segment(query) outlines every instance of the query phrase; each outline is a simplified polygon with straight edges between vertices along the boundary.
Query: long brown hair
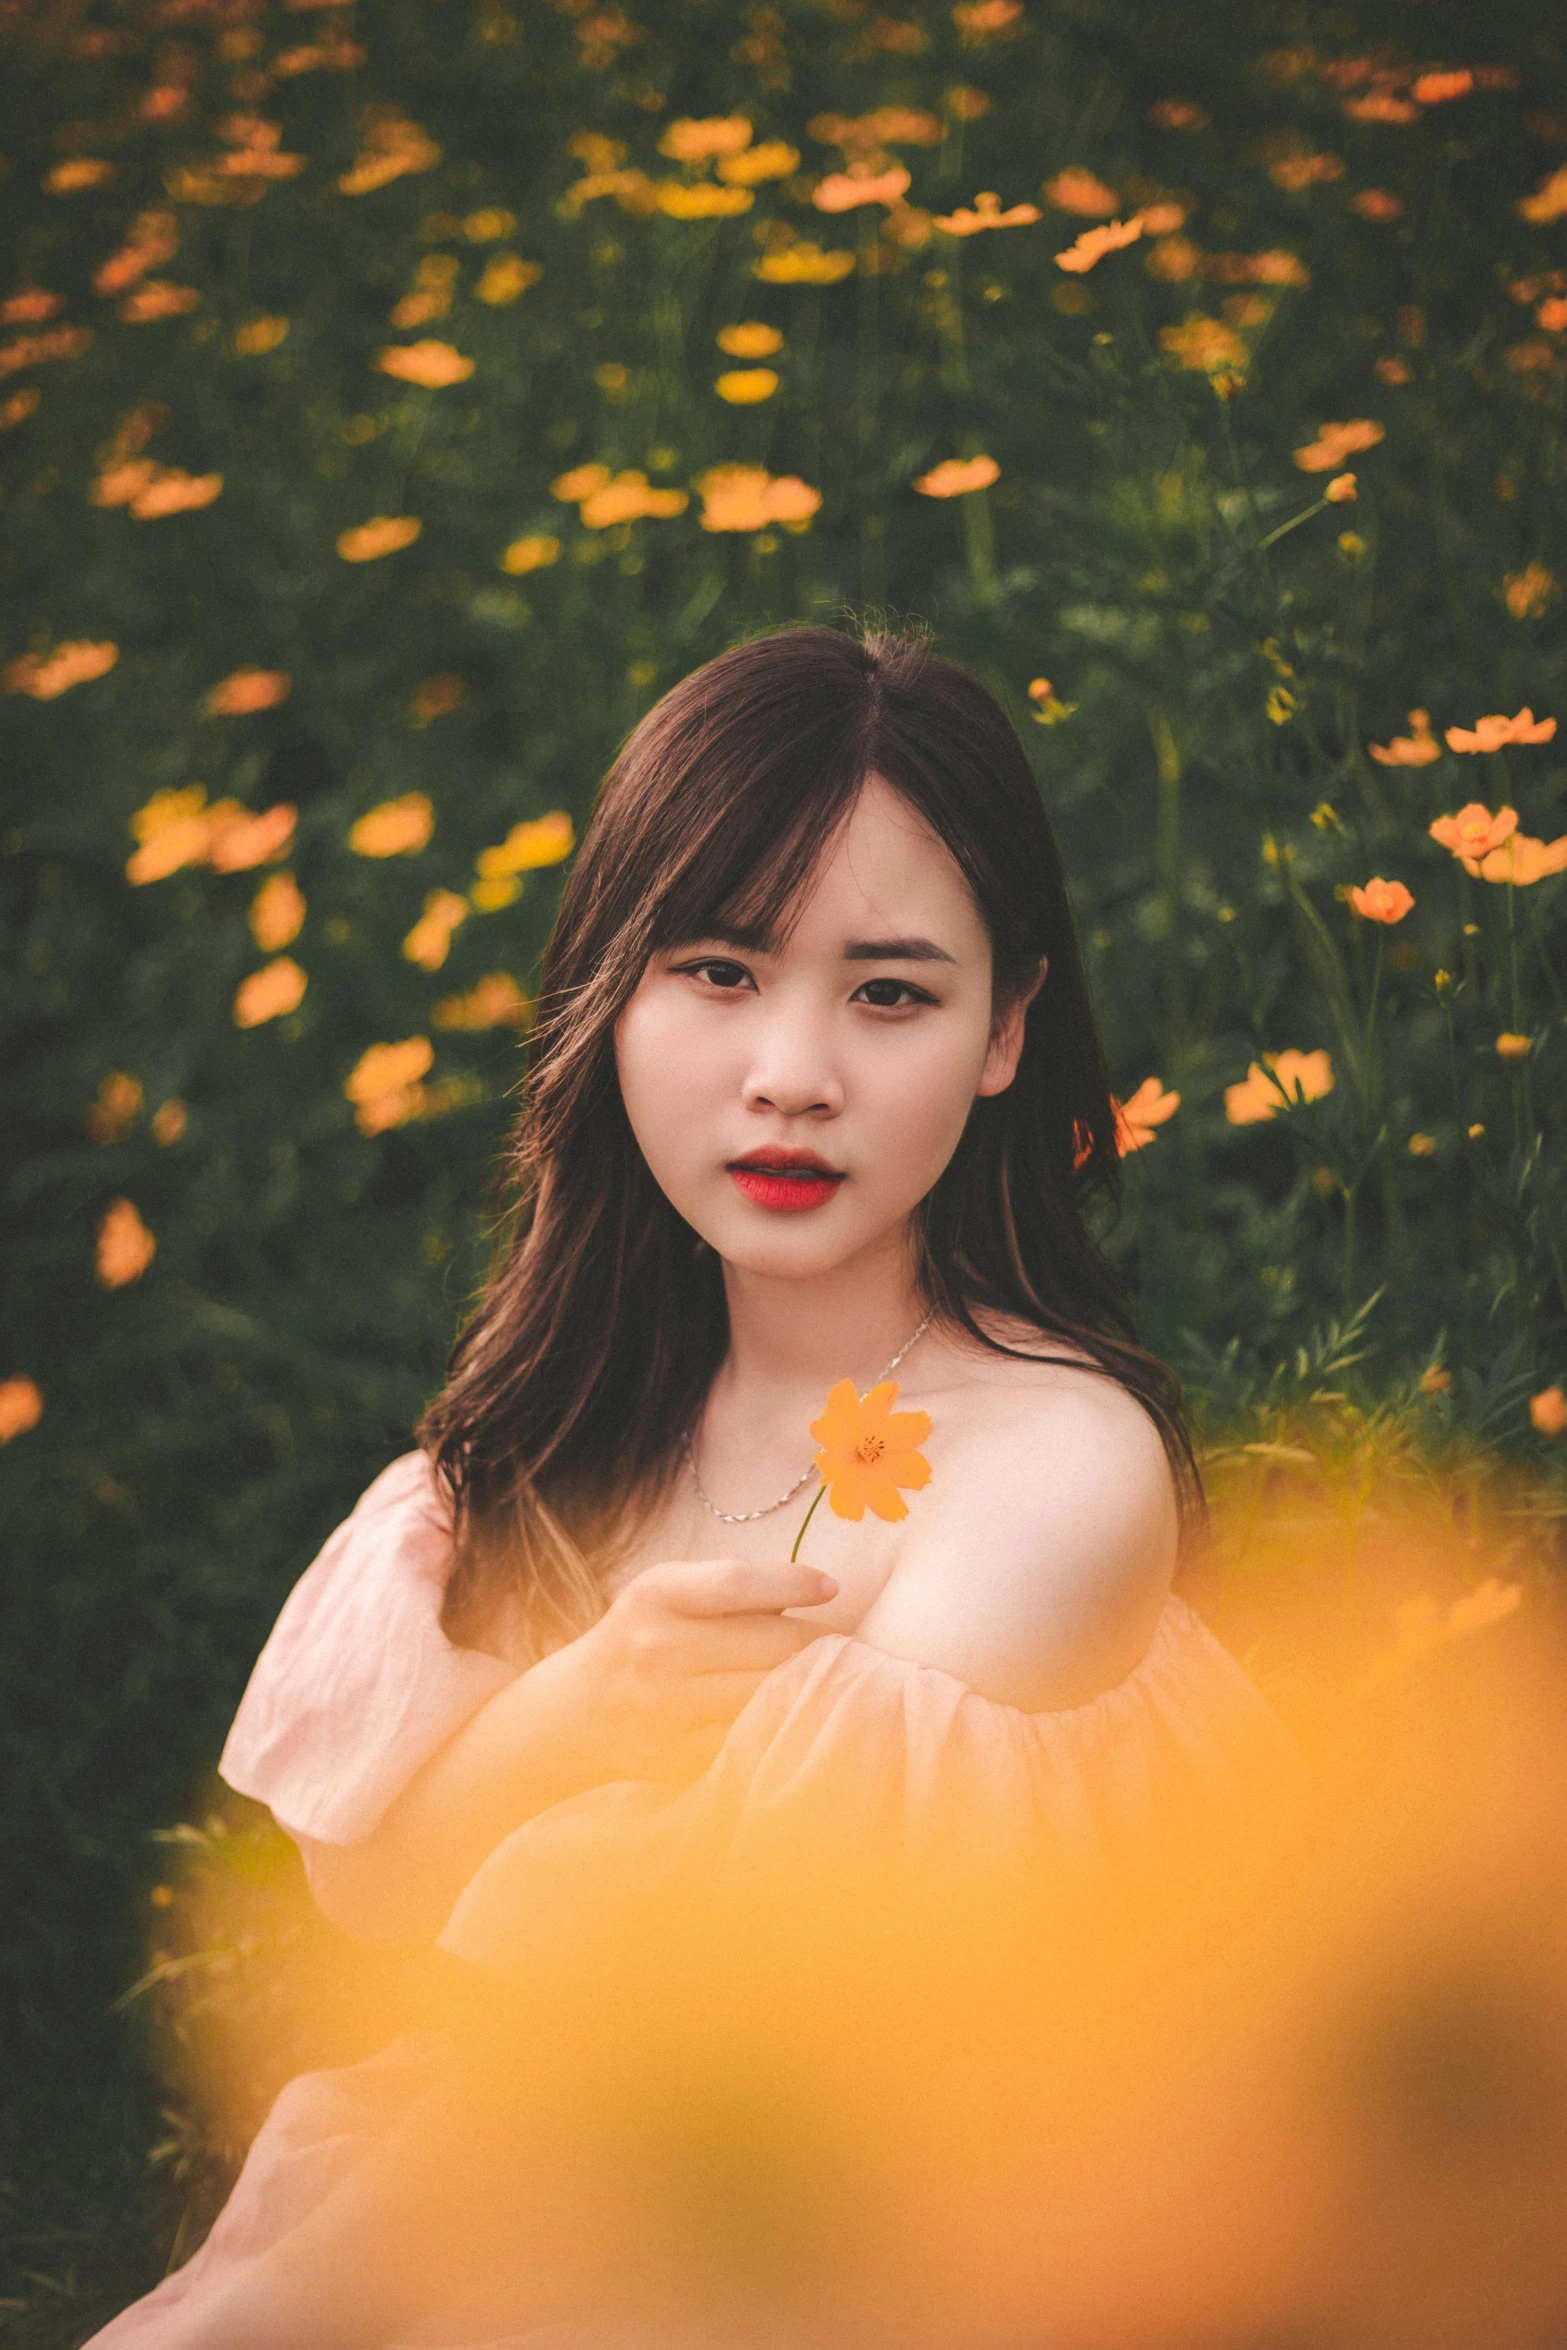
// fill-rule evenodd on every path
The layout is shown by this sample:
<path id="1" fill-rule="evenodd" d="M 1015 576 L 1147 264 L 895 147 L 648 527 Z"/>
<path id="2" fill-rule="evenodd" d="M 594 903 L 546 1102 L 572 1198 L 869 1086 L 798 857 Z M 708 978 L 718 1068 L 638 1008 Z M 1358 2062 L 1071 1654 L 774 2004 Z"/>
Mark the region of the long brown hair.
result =
<path id="1" fill-rule="evenodd" d="M 667 1479 L 725 1353 L 729 1331 L 720 1263 L 659 1190 L 633 1137 L 619 1094 L 612 1033 L 652 954 L 741 925 L 766 932 L 781 921 L 872 773 L 898 790 L 947 847 L 967 880 L 990 933 L 997 1003 L 1023 992 L 1049 957 L 1012 1086 L 974 1104 L 957 1151 L 917 1214 L 918 1278 L 929 1306 L 984 1344 L 1007 1353 L 978 1317 L 1002 1314 L 1076 1350 L 1140 1401 L 1157 1426 L 1185 1496 L 1196 1494 L 1196 1474 L 1173 1375 L 1134 1345 L 1120 1282 L 1089 1230 L 1087 1212 L 1117 1188 L 1114 1114 L 1058 853 L 1025 753 L 1003 709 L 977 680 L 915 638 L 808 626 L 743 643 L 685 678 L 638 724 L 602 785 L 547 948 L 523 1105 L 504 1165 L 506 1211 L 497 1266 L 420 1431 L 455 1505 L 456 1555 L 443 1621 L 456 1638 L 510 1597 L 535 1652 L 583 1628 L 603 1606 L 585 1549 Z"/>

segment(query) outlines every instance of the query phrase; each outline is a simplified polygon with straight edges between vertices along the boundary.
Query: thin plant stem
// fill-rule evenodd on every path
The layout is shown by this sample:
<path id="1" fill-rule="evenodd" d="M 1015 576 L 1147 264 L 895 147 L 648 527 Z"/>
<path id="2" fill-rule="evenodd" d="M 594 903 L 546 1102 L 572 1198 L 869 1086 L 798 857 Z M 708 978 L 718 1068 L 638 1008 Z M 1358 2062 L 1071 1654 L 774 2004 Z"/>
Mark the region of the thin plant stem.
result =
<path id="1" fill-rule="evenodd" d="M 827 1492 L 827 1487 L 824 1481 L 819 1487 L 808 1509 L 797 1534 L 790 1555 L 790 1563 L 795 1563 L 798 1559 L 801 1547 L 812 1517 Z"/>
<path id="2" fill-rule="evenodd" d="M 1343 1261 L 1343 1303 L 1346 1316 L 1353 1312 L 1355 1277 L 1355 1214 L 1357 1186 L 1340 1182 L 1344 1201 Z"/>

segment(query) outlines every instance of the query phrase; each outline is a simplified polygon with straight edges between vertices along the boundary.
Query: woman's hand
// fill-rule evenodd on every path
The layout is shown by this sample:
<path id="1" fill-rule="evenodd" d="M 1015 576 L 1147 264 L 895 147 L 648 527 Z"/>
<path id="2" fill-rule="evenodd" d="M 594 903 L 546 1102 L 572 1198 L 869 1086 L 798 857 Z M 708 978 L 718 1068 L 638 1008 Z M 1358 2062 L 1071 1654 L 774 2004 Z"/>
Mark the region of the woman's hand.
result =
<path id="1" fill-rule="evenodd" d="M 692 1778 L 714 1758 L 728 1729 L 764 1677 L 821 1635 L 822 1626 L 786 1616 L 784 1609 L 820 1605 L 837 1594 L 836 1578 L 802 1563 L 766 1564 L 730 1559 L 664 1562 L 640 1572 L 621 1590 L 602 1619 L 556 1658 L 578 1683 L 583 1732 L 592 1742 L 596 1777 L 672 1779 Z"/>

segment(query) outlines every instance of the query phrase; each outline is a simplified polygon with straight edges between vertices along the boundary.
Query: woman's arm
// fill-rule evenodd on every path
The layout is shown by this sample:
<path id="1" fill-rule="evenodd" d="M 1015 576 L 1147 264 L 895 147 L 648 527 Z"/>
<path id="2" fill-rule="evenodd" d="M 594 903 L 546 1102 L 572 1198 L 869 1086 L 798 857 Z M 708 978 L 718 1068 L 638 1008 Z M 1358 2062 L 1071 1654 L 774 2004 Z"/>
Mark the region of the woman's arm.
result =
<path id="1" fill-rule="evenodd" d="M 349 1845 L 302 1841 L 311 1890 L 327 1917 L 358 1939 L 379 1943 L 430 1940 L 438 1934 L 462 1888 L 491 1851 L 522 1823 L 585 1788 L 627 1778 L 690 1780 L 708 1765 L 734 1719 L 766 1674 L 820 1634 L 822 1627 L 781 1614 L 786 1607 L 819 1604 L 838 1589 L 833 1578 L 807 1566 L 720 1560 L 658 1565 L 633 1578 L 593 1629 L 528 1669 L 487 1701 L 414 1775 L 370 1834 Z"/>

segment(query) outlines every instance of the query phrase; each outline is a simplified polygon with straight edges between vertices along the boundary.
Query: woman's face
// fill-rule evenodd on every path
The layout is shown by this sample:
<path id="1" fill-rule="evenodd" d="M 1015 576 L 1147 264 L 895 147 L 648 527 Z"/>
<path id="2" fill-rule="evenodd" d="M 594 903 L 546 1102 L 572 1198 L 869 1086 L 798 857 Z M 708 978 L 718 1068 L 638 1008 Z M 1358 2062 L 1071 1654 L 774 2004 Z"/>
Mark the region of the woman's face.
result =
<path id="1" fill-rule="evenodd" d="M 620 1085 L 631 1126 L 655 1178 L 682 1217 L 731 1265 L 757 1274 L 809 1279 L 897 1238 L 954 1153 L 973 1101 L 1010 1084 L 1021 1048 L 1025 1003 L 993 1016 L 991 943 L 976 904 L 951 855 L 912 808 L 883 779 L 872 777 L 810 884 L 787 939 L 708 935 L 653 957 L 614 1032 Z"/>

